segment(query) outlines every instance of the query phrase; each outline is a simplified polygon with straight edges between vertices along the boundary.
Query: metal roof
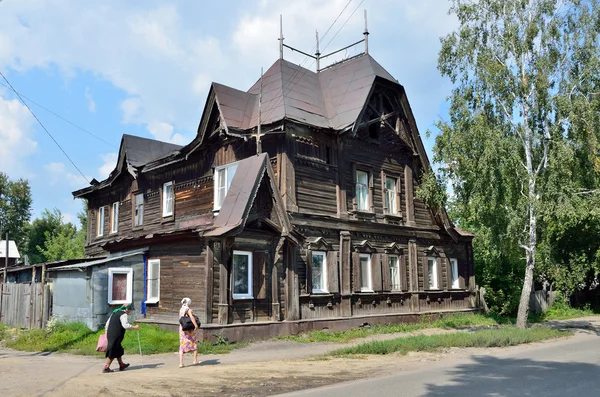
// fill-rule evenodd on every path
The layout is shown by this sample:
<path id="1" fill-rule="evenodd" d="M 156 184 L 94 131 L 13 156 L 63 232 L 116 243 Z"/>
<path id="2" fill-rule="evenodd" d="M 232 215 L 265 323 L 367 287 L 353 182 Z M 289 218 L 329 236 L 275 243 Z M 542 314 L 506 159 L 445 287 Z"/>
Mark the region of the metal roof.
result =
<path id="1" fill-rule="evenodd" d="M 15 241 L 11 240 L 9 240 L 8 257 L 11 258 L 20 258 L 20 255 L 17 247 Z M 5 258 L 6 256 L 6 240 L 0 240 L 0 259 Z"/>
<path id="2" fill-rule="evenodd" d="M 261 123 L 267 125 L 283 119 L 288 119 L 318 127 L 339 130 L 355 123 L 368 98 L 372 85 L 377 77 L 399 84 L 392 76 L 368 54 L 363 54 L 332 66 L 317 73 L 282 59 L 276 61 L 265 73 L 262 80 L 262 106 Z M 213 83 L 216 98 L 225 126 L 246 130 L 258 126 L 258 99 L 261 89 L 261 81 L 259 80 L 246 92 L 219 84 Z"/>
<path id="3" fill-rule="evenodd" d="M 82 262 L 70 265 L 57 267 L 47 270 L 48 271 L 62 271 L 79 270 L 90 267 L 122 259 L 128 257 L 144 254 L 148 249 L 144 249 L 142 250 L 138 250 L 118 255 L 103 258 L 87 262 Z"/>
<path id="4" fill-rule="evenodd" d="M 156 140 L 125 134 L 123 134 L 121 149 L 124 153 L 128 163 L 135 167 L 143 166 L 149 162 L 159 158 L 181 148 L 182 146 Z"/>

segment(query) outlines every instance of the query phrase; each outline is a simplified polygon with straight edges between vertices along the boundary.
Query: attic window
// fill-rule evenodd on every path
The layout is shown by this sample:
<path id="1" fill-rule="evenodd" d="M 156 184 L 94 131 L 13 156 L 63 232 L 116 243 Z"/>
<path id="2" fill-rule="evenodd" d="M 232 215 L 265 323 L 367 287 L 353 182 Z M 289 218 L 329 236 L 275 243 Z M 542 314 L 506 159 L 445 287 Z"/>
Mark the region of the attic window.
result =
<path id="1" fill-rule="evenodd" d="M 380 136 L 380 132 L 381 126 L 380 128 L 380 123 L 376 122 L 371 124 L 370 124 L 368 128 L 369 134 L 369 138 L 373 139 L 378 140 Z"/>
<path id="2" fill-rule="evenodd" d="M 229 189 L 234 176 L 237 169 L 238 163 L 235 163 L 215 168 L 214 183 L 214 210 L 216 211 L 220 210 Z"/>

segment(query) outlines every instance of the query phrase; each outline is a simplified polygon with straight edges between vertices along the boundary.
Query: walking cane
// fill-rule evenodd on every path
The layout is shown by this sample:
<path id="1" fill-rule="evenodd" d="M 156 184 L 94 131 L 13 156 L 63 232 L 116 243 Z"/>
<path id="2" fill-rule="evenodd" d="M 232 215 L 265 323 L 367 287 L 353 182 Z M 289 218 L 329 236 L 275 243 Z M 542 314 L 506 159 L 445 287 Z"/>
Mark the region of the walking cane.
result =
<path id="1" fill-rule="evenodd" d="M 137 330 L 138 345 L 139 347 L 140 358 L 142 369 L 143 367 L 143 359 L 141 347 L 140 337 L 139 330 Z"/>

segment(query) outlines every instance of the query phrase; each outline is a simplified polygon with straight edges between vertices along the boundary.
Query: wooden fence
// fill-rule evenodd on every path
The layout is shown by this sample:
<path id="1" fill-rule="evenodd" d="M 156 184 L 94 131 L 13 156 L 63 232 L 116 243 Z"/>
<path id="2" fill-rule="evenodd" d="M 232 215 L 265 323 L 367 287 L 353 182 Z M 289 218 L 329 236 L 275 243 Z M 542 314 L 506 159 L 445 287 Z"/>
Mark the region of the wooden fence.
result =
<path id="1" fill-rule="evenodd" d="M 40 283 L 2 283 L 0 286 L 0 322 L 13 327 L 30 328 L 45 328 L 52 311 L 52 297 L 49 285 Z"/>

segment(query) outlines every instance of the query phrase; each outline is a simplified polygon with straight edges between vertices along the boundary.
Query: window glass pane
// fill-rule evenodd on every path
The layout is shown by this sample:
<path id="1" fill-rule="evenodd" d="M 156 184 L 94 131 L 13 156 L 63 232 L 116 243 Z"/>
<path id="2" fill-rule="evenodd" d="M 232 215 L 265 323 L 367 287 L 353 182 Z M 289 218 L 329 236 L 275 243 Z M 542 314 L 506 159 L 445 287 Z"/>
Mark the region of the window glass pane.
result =
<path id="1" fill-rule="evenodd" d="M 451 267 L 452 287 L 453 288 L 459 288 L 458 270 L 458 266 L 457 259 L 450 259 Z"/>
<path id="2" fill-rule="evenodd" d="M 135 196 L 135 205 L 134 224 L 135 226 L 139 226 L 143 224 L 143 194 L 139 194 Z"/>
<path id="3" fill-rule="evenodd" d="M 428 258 L 428 270 L 429 288 L 433 289 L 437 288 L 437 277 L 436 260 L 431 258 Z"/>
<path id="4" fill-rule="evenodd" d="M 325 256 L 321 253 L 312 253 L 312 290 L 324 290 L 324 262 Z"/>
<path id="5" fill-rule="evenodd" d="M 98 223 L 97 234 L 98 236 L 102 236 L 104 231 L 104 207 L 100 207 L 102 208 L 99 208 L 98 219 Z"/>
<path id="6" fill-rule="evenodd" d="M 234 176 L 237 169 L 238 164 L 236 164 L 229 166 L 227 169 L 227 181 L 226 190 L 228 190 L 230 186 Z"/>
<path id="7" fill-rule="evenodd" d="M 168 184 L 163 185 L 163 198 L 164 202 L 163 207 L 163 215 L 171 215 L 173 212 L 173 187 L 172 183 L 168 183 Z"/>
<path id="8" fill-rule="evenodd" d="M 367 256 L 361 256 L 360 259 L 361 282 L 361 290 L 369 290 L 371 289 L 370 280 L 369 257 Z"/>
<path id="9" fill-rule="evenodd" d="M 385 196 L 387 213 L 392 214 L 396 214 L 396 180 L 392 178 L 386 178 L 385 186 Z"/>
<path id="10" fill-rule="evenodd" d="M 154 280 L 150 280 L 150 287 L 149 298 L 157 299 L 158 297 L 158 293 L 159 287 L 158 283 L 159 283 L 158 279 L 152 279 Z"/>
<path id="11" fill-rule="evenodd" d="M 391 284 L 391 290 L 400 290 L 400 279 L 398 261 L 398 257 L 394 256 L 390 256 L 389 259 L 390 278 Z"/>
<path id="12" fill-rule="evenodd" d="M 233 259 L 233 275 L 234 281 L 233 294 L 249 294 L 249 256 L 241 254 L 234 254 Z"/>
<path id="13" fill-rule="evenodd" d="M 113 273 L 112 276 L 112 298 L 111 296 L 112 301 L 127 301 L 127 274 L 119 273 Z"/>
<path id="14" fill-rule="evenodd" d="M 365 211 L 369 210 L 368 205 L 368 173 L 361 171 L 356 171 L 356 196 L 357 206 L 359 210 Z"/>
<path id="15" fill-rule="evenodd" d="M 118 221 L 119 207 L 119 203 L 114 203 L 113 206 L 112 228 L 111 232 L 117 232 L 118 228 Z"/>

